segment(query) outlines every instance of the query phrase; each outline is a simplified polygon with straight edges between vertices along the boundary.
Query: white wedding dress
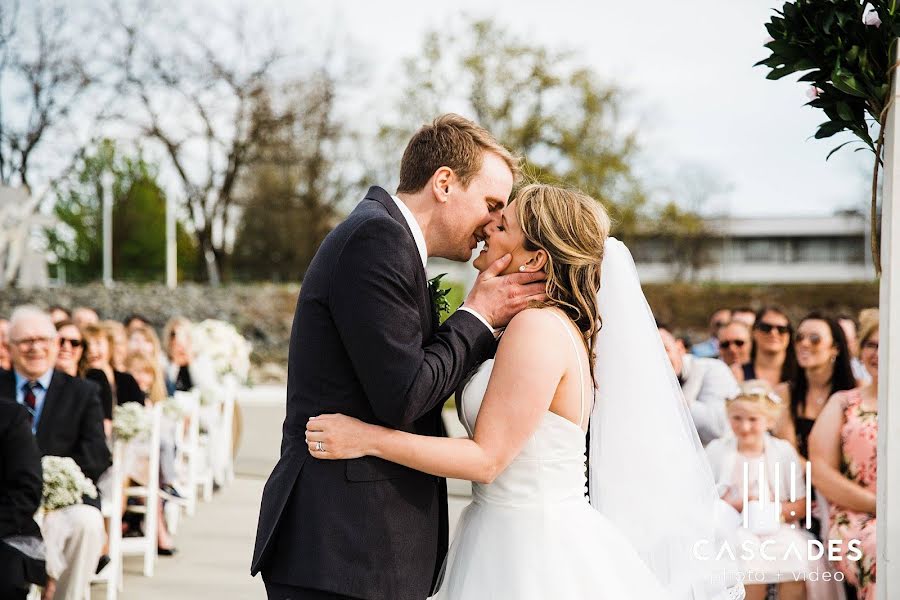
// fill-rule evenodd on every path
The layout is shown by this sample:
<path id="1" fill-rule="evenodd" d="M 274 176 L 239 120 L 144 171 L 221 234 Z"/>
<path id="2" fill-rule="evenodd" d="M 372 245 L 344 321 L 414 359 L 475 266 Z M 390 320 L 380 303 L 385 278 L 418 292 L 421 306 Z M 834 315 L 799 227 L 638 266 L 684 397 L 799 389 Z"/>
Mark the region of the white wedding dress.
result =
<path id="1" fill-rule="evenodd" d="M 608 599 L 653 600 L 669 598 L 667 593 L 616 526 L 590 505 L 586 496 L 586 437 L 582 426 L 548 411 L 518 456 L 491 484 L 472 483 L 473 501 L 462 513 L 434 598 L 442 600 L 604 600 Z M 490 360 L 481 365 L 464 387 L 458 402 L 459 417 L 471 438 L 494 363 Z M 570 337 L 576 353 L 580 353 L 580 346 L 568 325 L 556 313 Z M 582 401 L 594 396 L 582 388 Z"/>

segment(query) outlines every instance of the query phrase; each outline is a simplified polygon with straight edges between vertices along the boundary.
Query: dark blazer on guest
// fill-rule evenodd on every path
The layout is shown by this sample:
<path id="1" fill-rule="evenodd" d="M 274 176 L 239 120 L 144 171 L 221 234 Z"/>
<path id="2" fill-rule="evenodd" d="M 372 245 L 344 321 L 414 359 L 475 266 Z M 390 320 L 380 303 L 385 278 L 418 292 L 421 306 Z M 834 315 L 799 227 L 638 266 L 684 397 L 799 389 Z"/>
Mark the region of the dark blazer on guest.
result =
<path id="1" fill-rule="evenodd" d="M 40 530 L 33 518 L 41 502 L 43 485 L 40 452 L 32 435 L 28 409 L 16 403 L 14 396 L 11 400 L 3 396 L 0 400 L 0 538 L 15 535 L 40 535 Z"/>
<path id="2" fill-rule="evenodd" d="M 143 405 L 145 401 L 145 396 L 133 376 L 126 372 L 114 371 L 115 393 L 115 405 L 121 405 L 127 402 L 137 402 Z M 100 392 L 100 398 L 104 419 L 112 419 L 113 407 L 113 389 L 105 373 L 98 369 L 88 369 L 84 375 L 84 379 L 98 385 Z"/>
<path id="3" fill-rule="evenodd" d="M 324 413 L 343 413 L 365 421 L 424 435 L 444 436 L 441 407 L 466 374 L 493 350 L 493 333 L 470 312 L 457 311 L 440 326 L 429 295 L 425 271 L 410 229 L 388 192 L 374 186 L 349 216 L 324 239 L 303 280 L 289 345 L 287 407 L 280 458 L 264 489 L 251 573 L 261 572 L 267 581 L 366 599 L 421 600 L 429 594 L 448 547 L 446 480 L 373 457 L 338 461 L 321 461 L 310 458 L 304 437 L 307 418 Z"/>
<path id="4" fill-rule="evenodd" d="M 103 428 L 103 416 L 96 386 L 55 369 L 45 396 L 35 437 L 42 456 L 48 455 L 70 457 L 77 463 L 85 475 L 96 483 L 97 479 L 112 463 Z M 13 371 L 0 371 L 0 398 L 16 398 L 15 377 Z M 99 507 L 99 500 L 85 498 L 85 502 Z"/>

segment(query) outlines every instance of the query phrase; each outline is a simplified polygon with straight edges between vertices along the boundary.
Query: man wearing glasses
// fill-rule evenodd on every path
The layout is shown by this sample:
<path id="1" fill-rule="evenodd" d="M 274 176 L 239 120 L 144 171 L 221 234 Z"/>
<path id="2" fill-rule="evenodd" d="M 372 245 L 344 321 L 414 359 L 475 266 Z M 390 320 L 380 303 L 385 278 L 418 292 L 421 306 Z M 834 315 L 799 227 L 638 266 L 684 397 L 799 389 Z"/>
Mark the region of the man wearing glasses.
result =
<path id="1" fill-rule="evenodd" d="M 87 383 L 54 369 L 58 351 L 57 332 L 48 314 L 34 307 L 25 306 L 16 309 L 10 318 L 8 344 L 12 367 L 12 371 L 0 371 L 0 401 L 13 401 L 25 407 L 29 413 L 31 428 L 42 455 L 70 457 L 76 462 L 87 477 L 96 482 L 102 472 L 112 464 L 103 431 L 100 401 L 95 388 Z M 51 511 L 45 515 L 42 531 L 47 548 L 48 591 L 55 589 L 55 599 L 80 598 L 98 563 L 105 535 L 98 499 L 85 498 L 85 503 Z"/>

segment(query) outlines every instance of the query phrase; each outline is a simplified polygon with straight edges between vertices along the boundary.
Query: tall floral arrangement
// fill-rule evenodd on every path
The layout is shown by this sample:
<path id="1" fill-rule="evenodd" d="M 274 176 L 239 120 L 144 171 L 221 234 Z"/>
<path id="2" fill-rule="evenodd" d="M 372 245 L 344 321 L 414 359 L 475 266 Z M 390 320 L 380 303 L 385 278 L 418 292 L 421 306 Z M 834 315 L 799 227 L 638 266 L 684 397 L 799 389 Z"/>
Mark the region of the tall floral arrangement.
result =
<path id="1" fill-rule="evenodd" d="M 877 214 L 877 197 L 879 170 L 883 167 L 884 125 L 891 103 L 891 89 L 896 71 L 896 41 L 900 33 L 899 0 L 864 1 L 860 0 L 794 0 L 784 4 L 781 10 L 776 10 L 766 27 L 771 38 L 764 46 L 771 52 L 769 57 L 756 64 L 771 68 L 768 79 L 778 79 L 794 73 L 802 73 L 798 80 L 810 83 L 808 105 L 822 110 L 827 118 L 817 129 L 815 138 L 824 139 L 843 131 L 851 132 L 857 139 L 841 144 L 830 151 L 828 157 L 841 148 L 855 142 L 863 144 L 858 150 L 870 149 L 874 154 L 871 201 L 872 253 L 877 272 L 881 272 Z"/>
<path id="2" fill-rule="evenodd" d="M 198 354 L 202 355 L 212 362 L 214 368 L 219 377 L 233 376 L 240 382 L 246 382 L 249 377 L 251 345 L 237 330 L 232 324 L 218 320 L 208 319 L 194 325 L 191 333 L 193 350 Z"/>

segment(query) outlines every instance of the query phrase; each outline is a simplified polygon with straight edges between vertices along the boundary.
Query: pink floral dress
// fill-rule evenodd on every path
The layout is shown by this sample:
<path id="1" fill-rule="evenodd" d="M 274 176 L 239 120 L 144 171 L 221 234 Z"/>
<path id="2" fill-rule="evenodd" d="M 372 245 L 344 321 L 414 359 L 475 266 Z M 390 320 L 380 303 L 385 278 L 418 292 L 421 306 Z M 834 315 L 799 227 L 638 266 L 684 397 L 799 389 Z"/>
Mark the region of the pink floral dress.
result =
<path id="1" fill-rule="evenodd" d="M 876 596 L 876 517 L 870 514 L 852 511 L 833 505 L 830 510 L 830 527 L 829 538 L 842 540 L 842 560 L 836 564 L 846 576 L 848 582 L 857 587 L 860 600 L 874 600 Z M 844 415 L 844 424 L 841 429 L 841 471 L 844 476 L 866 489 L 875 492 L 877 475 L 877 412 L 865 410 L 861 407 L 862 399 L 859 389 L 846 392 Z M 848 560 L 847 555 L 847 543 L 851 540 L 859 540 L 862 556 L 858 561 Z"/>

